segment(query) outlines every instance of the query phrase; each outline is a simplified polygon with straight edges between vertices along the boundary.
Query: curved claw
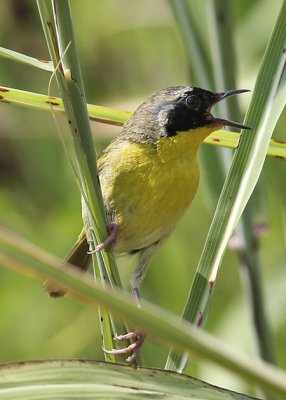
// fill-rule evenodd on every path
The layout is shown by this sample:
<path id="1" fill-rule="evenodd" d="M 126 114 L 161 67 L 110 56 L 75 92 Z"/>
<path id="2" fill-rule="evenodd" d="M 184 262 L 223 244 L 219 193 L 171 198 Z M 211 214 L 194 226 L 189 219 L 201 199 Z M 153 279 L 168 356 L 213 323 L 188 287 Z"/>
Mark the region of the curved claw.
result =
<path id="1" fill-rule="evenodd" d="M 111 222 L 106 225 L 106 227 L 108 234 L 107 238 L 101 243 L 97 245 L 95 249 L 91 251 L 88 251 L 88 254 L 93 254 L 100 251 L 104 250 L 107 246 L 112 245 L 116 242 L 118 231 L 118 226 L 115 222 Z"/>
<path id="2" fill-rule="evenodd" d="M 116 349 L 108 350 L 104 348 L 102 348 L 105 353 L 115 355 L 121 355 L 125 354 L 132 353 L 126 360 L 126 362 L 130 363 L 136 360 L 140 352 L 140 350 L 146 336 L 147 335 L 143 333 L 138 331 L 133 331 L 135 332 L 130 332 L 124 335 L 115 335 L 114 339 L 119 340 L 128 340 L 136 337 L 136 341 L 128 346 L 124 348 L 120 349 Z"/>

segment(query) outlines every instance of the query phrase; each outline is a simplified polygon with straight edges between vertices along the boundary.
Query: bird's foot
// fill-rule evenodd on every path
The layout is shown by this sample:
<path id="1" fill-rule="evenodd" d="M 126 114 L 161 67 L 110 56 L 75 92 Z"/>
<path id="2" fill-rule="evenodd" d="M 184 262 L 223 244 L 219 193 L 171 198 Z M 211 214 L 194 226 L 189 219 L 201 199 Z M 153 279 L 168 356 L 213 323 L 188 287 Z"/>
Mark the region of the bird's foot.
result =
<path id="1" fill-rule="evenodd" d="M 118 231 L 118 227 L 117 223 L 113 222 L 111 222 L 106 225 L 106 227 L 108 235 L 106 239 L 101 243 L 96 246 L 94 250 L 88 252 L 88 254 L 92 254 L 103 250 L 106 249 L 107 246 L 112 245 L 114 244 L 117 238 Z"/>
<path id="2" fill-rule="evenodd" d="M 143 333 L 138 331 L 134 331 L 123 335 L 117 335 L 116 333 L 114 339 L 119 340 L 123 340 L 136 339 L 136 341 L 125 348 L 108 350 L 104 348 L 103 349 L 103 350 L 106 354 L 119 355 L 127 354 L 132 353 L 126 360 L 126 362 L 130 363 L 136 360 L 138 356 L 143 343 L 146 336 L 147 335 Z"/>

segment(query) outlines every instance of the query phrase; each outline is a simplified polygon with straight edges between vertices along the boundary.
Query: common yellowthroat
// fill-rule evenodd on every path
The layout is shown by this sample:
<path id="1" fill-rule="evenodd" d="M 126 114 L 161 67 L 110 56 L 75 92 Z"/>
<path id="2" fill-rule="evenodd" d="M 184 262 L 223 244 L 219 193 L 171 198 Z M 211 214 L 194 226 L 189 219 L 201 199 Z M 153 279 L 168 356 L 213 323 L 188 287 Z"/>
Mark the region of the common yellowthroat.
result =
<path id="1" fill-rule="evenodd" d="M 199 179 L 198 150 L 204 139 L 214 131 L 226 126 L 244 129 L 250 129 L 246 126 L 232 121 L 214 117 L 211 113 L 212 106 L 230 96 L 246 92 L 248 90 L 233 90 L 217 93 L 195 87 L 176 86 L 164 89 L 152 95 L 139 106 L 128 121 L 124 124 L 121 132 L 104 151 L 98 161 L 99 176 L 108 224 L 107 228 L 109 235 L 105 242 L 98 246 L 98 251 L 110 244 L 115 253 L 137 254 L 138 261 L 131 283 L 132 292 L 139 303 L 139 287 L 154 254 L 168 237 L 191 203 L 196 192 Z M 89 257 L 85 232 L 82 231 L 74 248 L 66 260 L 81 269 L 86 269 Z M 144 335 L 137 332 L 132 335 L 137 337 L 137 342 L 130 348 L 111 351 L 116 354 L 126 352 L 131 352 L 130 361 L 135 358 L 144 339 Z M 46 288 L 51 296 L 58 297 L 65 293 L 51 283 L 47 283 Z M 86 208 L 83 204 L 83 218 L 86 218 Z"/>

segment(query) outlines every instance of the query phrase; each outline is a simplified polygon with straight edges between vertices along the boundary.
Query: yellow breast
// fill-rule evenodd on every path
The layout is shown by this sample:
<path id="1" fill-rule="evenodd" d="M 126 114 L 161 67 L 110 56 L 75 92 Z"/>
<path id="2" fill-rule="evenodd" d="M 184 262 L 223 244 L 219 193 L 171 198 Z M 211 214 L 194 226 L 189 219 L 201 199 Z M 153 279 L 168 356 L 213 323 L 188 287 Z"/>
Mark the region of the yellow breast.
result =
<path id="1" fill-rule="evenodd" d="M 100 171 L 100 179 L 104 200 L 108 209 L 113 211 L 111 218 L 119 225 L 119 233 L 114 250 L 120 253 L 131 252 L 154 244 L 170 233 L 179 219 L 184 213 L 190 204 L 196 192 L 199 178 L 199 171 L 197 159 L 197 152 L 202 140 L 216 129 L 209 127 L 179 133 L 173 137 L 161 138 L 154 146 L 126 141 L 115 141 L 99 161 Z"/>

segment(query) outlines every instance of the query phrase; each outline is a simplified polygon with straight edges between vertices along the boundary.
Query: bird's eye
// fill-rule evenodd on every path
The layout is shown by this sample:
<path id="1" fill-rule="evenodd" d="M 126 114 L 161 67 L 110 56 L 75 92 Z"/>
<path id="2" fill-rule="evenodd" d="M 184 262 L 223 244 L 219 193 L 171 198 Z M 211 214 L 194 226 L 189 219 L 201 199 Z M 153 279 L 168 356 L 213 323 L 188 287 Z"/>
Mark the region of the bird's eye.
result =
<path id="1" fill-rule="evenodd" d="M 198 96 L 194 95 L 189 95 L 186 99 L 186 103 L 188 107 L 189 108 L 194 111 L 196 111 L 200 108 L 201 104 L 201 100 Z"/>

